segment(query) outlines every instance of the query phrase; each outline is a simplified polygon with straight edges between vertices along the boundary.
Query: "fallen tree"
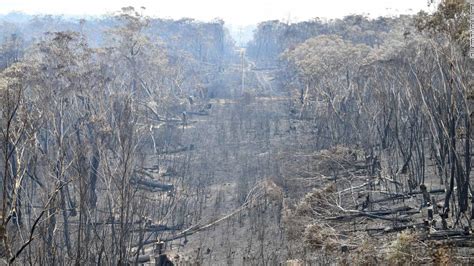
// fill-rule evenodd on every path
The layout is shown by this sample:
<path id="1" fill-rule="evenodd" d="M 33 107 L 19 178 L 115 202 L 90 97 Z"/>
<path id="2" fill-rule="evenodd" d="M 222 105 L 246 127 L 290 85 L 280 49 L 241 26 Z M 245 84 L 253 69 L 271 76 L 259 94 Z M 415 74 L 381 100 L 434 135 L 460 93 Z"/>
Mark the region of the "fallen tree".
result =
<path id="1" fill-rule="evenodd" d="M 172 184 L 168 184 L 160 182 L 160 181 L 145 177 L 139 177 L 135 176 L 135 177 L 131 179 L 131 184 L 137 186 L 137 188 L 151 191 L 153 192 L 156 191 L 170 191 L 174 190 L 174 185 Z"/>

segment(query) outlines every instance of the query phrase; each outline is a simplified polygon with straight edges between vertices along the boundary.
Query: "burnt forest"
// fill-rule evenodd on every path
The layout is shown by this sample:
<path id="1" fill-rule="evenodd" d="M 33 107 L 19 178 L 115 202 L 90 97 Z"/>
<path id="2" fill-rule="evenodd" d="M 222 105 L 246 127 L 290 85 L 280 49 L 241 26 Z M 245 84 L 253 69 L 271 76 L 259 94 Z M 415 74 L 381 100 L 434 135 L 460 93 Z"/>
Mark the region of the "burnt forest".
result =
<path id="1" fill-rule="evenodd" d="M 474 210 L 472 156 L 474 93 L 474 59 L 470 58 L 471 18 L 469 1 L 456 0 L 432 4 L 433 11 L 375 17 L 355 14 L 333 19 L 317 18 L 295 22 L 280 20 L 263 21 L 248 29 L 249 41 L 238 42 L 225 20 L 171 19 L 147 15 L 144 7 L 125 7 L 107 15 L 82 17 L 9 13 L 0 17 L 0 265 L 362 265 L 472 265 L 474 261 Z"/>

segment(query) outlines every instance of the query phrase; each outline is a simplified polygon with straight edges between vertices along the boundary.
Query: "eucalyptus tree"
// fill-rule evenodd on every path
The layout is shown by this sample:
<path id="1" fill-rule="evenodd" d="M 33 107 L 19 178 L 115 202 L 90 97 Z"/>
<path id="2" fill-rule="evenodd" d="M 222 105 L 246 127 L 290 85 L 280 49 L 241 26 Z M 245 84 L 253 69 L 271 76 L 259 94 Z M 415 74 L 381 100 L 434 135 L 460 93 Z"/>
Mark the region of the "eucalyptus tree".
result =
<path id="1" fill-rule="evenodd" d="M 298 97 L 301 103 L 299 118 L 314 119 L 320 136 L 330 138 L 324 145 L 330 145 L 349 142 L 359 138 L 355 136 L 362 133 L 357 130 L 357 122 L 358 107 L 356 103 L 358 94 L 355 81 L 359 66 L 364 65 L 364 59 L 368 54 L 370 50 L 369 46 L 352 44 L 335 35 L 324 35 L 307 40 L 296 48 L 286 52 L 285 56 L 289 61 L 296 68 L 303 86 Z M 318 113 L 317 117 L 313 116 L 314 112 Z"/>
<path id="2" fill-rule="evenodd" d="M 471 206 L 471 217 L 467 217 L 469 206 L 468 200 L 471 188 L 470 183 L 471 161 L 471 124 L 472 78 L 473 68 L 472 63 L 468 57 L 469 15 L 469 6 L 467 1 L 447 1 L 440 4 L 437 11 L 431 15 L 420 13 L 416 20 L 417 26 L 430 41 L 431 59 L 434 63 L 436 76 L 425 82 L 416 69 L 413 71 L 419 83 L 419 88 L 426 111 L 429 116 L 434 139 L 435 155 L 440 174 L 446 179 L 447 194 L 445 198 L 442 216 L 444 227 L 450 211 L 455 216 L 453 222 L 455 226 L 462 223 L 462 218 L 473 218 L 474 206 Z M 457 185 L 457 203 L 453 194 Z"/>

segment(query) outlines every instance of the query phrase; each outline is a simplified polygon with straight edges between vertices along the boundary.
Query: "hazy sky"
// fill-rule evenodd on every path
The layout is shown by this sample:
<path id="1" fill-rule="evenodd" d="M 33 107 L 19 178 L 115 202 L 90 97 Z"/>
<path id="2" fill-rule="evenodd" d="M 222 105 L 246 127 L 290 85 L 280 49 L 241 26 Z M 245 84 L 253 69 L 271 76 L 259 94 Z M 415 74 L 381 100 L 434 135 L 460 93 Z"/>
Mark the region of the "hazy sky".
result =
<path id="1" fill-rule="evenodd" d="M 176 18 L 189 17 L 207 21 L 216 18 L 222 18 L 228 23 L 236 25 L 244 25 L 253 24 L 264 20 L 275 19 L 295 21 L 299 21 L 316 17 L 334 18 L 352 14 L 364 13 L 370 16 L 391 15 L 402 13 L 415 13 L 421 9 L 429 10 L 427 6 L 427 0 L 230 0 L 136 0 L 132 1 L 127 0 L 0 0 L 0 15 L 14 11 L 20 11 L 31 14 L 46 14 L 87 15 L 99 15 L 116 11 L 125 6 L 146 7 L 146 15 L 168 18 Z"/>

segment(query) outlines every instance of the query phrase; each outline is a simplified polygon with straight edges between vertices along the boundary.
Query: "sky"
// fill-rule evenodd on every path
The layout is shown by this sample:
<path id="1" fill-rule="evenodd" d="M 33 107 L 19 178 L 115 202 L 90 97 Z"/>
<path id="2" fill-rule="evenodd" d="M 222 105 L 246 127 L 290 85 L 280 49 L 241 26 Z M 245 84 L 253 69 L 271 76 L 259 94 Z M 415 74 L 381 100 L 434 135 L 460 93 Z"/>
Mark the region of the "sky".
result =
<path id="1" fill-rule="evenodd" d="M 116 11 L 125 6 L 146 7 L 144 14 L 155 17 L 178 19 L 184 17 L 194 18 L 199 20 L 208 21 L 217 18 L 221 18 L 229 24 L 241 26 L 255 24 L 261 21 L 277 19 L 285 21 L 296 22 L 311 19 L 316 17 L 325 18 L 335 18 L 353 14 L 363 14 L 373 17 L 389 15 L 406 14 L 412 14 L 417 12 L 421 9 L 429 11 L 434 7 L 428 7 L 428 0 L 230 0 L 133 0 L 73 0 L 0 0 L 0 14 L 6 14 L 13 11 L 18 11 L 30 14 L 97 15 L 109 14 Z"/>

